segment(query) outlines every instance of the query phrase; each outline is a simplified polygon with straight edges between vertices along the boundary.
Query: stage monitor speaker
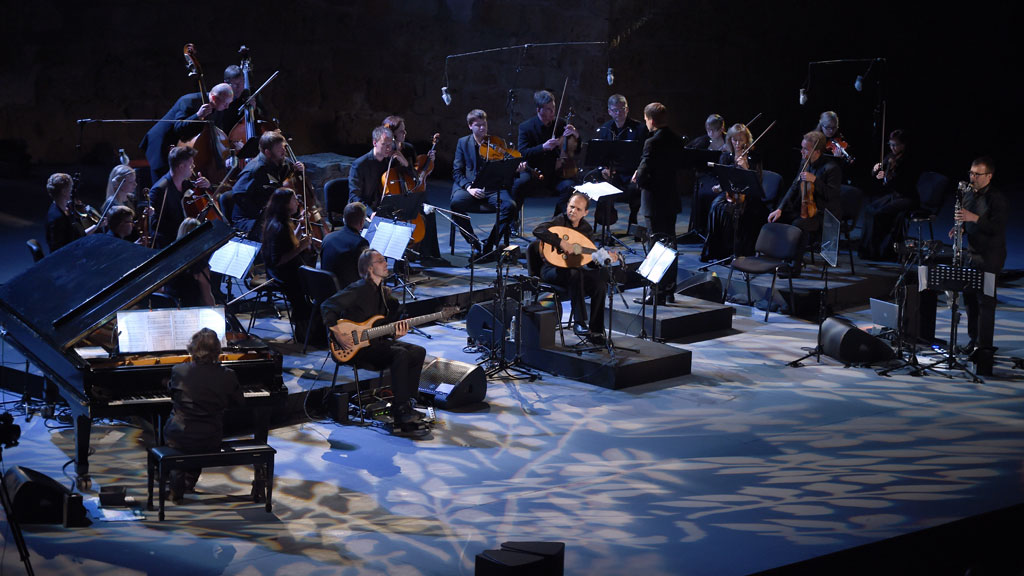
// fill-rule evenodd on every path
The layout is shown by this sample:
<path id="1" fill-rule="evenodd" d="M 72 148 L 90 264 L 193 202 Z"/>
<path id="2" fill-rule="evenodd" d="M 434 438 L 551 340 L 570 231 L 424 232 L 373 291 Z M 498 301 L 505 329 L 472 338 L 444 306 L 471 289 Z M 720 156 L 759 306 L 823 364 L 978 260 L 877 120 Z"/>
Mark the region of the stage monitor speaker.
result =
<path id="1" fill-rule="evenodd" d="M 824 354 L 845 364 L 869 364 L 891 360 L 895 358 L 895 354 L 889 344 L 859 329 L 850 321 L 844 318 L 834 316 L 826 319 L 821 328 L 820 343 Z"/>
<path id="2" fill-rule="evenodd" d="M 708 272 L 695 275 L 685 280 L 678 285 L 676 289 L 676 293 L 682 295 L 708 301 L 721 303 L 723 294 L 723 287 L 721 278 L 715 274 Z"/>
<path id="3" fill-rule="evenodd" d="M 469 336 L 476 342 L 487 346 L 491 344 L 492 331 L 495 331 L 495 345 L 501 342 L 506 332 L 505 326 L 516 313 L 517 303 L 510 298 L 506 298 L 504 304 L 504 313 L 494 314 L 494 302 L 490 301 L 474 304 L 466 317 L 466 326 Z"/>
<path id="4" fill-rule="evenodd" d="M 450 409 L 481 402 L 486 397 L 487 383 L 483 368 L 474 364 L 440 358 L 437 358 L 423 368 L 419 386 L 420 395 L 432 401 L 433 406 L 444 409 Z"/>
<path id="5" fill-rule="evenodd" d="M 67 495 L 71 494 L 70 490 L 45 474 L 26 467 L 16 466 L 7 470 L 4 476 L 4 482 L 10 498 L 13 516 L 22 524 L 64 524 L 64 503 Z"/>
<path id="6" fill-rule="evenodd" d="M 535 555 L 543 557 L 544 561 L 536 566 L 532 574 L 539 576 L 562 576 L 564 572 L 564 562 L 565 542 L 528 541 L 524 542 L 509 541 L 501 544 L 502 550 Z"/>

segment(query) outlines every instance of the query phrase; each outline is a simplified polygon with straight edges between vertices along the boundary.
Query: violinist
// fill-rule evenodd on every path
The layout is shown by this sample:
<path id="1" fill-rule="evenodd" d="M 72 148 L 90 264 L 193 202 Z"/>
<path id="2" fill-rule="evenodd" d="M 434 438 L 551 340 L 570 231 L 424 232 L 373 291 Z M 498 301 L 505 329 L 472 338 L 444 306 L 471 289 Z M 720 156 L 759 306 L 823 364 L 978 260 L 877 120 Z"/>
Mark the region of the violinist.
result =
<path id="1" fill-rule="evenodd" d="M 406 140 L 407 136 L 406 124 L 404 118 L 396 115 L 392 115 L 385 118 L 382 124 L 390 129 L 395 138 L 395 145 L 392 153 L 395 160 L 392 166 L 392 170 L 401 170 L 411 178 L 416 186 L 425 179 L 428 173 L 425 166 L 416 166 L 417 156 L 414 145 Z M 446 266 L 451 264 L 441 259 L 437 238 L 436 217 L 433 213 L 427 214 L 421 214 L 425 233 L 424 239 L 416 247 L 416 251 L 410 253 L 418 257 L 422 263 Z M 426 163 L 432 167 L 437 152 L 432 149 L 426 155 Z"/>
<path id="2" fill-rule="evenodd" d="M 310 250 L 311 240 L 308 236 L 300 239 L 296 235 L 296 227 L 293 219 L 301 217 L 298 199 L 295 192 L 288 188 L 279 188 L 273 192 L 264 211 L 265 221 L 264 225 L 262 250 L 268 277 L 277 281 L 281 290 L 285 295 L 290 305 L 290 313 L 296 341 L 302 341 L 306 336 L 311 309 L 299 277 L 299 269 L 303 263 L 302 255 Z M 313 339 L 326 337 L 321 325 L 309 333 Z"/>
<path id="3" fill-rule="evenodd" d="M 558 194 L 558 198 L 554 211 L 554 215 L 562 214 L 576 183 L 576 178 L 563 178 L 556 173 L 556 164 L 560 156 L 563 145 L 571 145 L 574 154 L 580 150 L 580 134 L 572 124 L 568 124 L 562 119 L 556 119 L 557 111 L 554 95 L 550 91 L 542 90 L 534 93 L 536 115 L 519 125 L 518 149 L 529 166 L 538 170 L 543 177 L 540 181 L 528 172 L 522 172 L 513 186 L 513 196 L 518 206 L 522 206 L 523 201 L 526 197 L 539 191 L 542 195 Z M 569 144 L 575 138 L 575 145 Z"/>
<path id="4" fill-rule="evenodd" d="M 304 170 L 304 166 L 300 161 L 292 164 L 287 160 L 286 139 L 279 131 L 267 131 L 260 136 L 259 145 L 260 153 L 244 167 L 231 192 L 233 198 L 232 223 L 236 230 L 245 233 L 249 239 L 258 240 L 263 230 L 261 222 L 263 210 L 274 191 L 279 188 L 288 176 L 294 172 Z"/>
<path id="5" fill-rule="evenodd" d="M 694 138 L 686 144 L 686 148 L 691 149 L 722 151 L 726 151 L 728 147 L 728 141 L 725 126 L 724 118 L 719 114 L 713 113 L 708 116 L 705 122 L 705 134 Z"/>
<path id="6" fill-rule="evenodd" d="M 75 209 L 72 199 L 72 193 L 73 181 L 70 175 L 63 173 L 55 173 L 49 177 L 46 187 L 48 193 L 53 201 L 48 210 L 46 228 L 46 240 L 51 253 L 71 242 L 94 232 L 98 229 L 98 224 L 86 225 Z"/>
<path id="7" fill-rule="evenodd" d="M 474 181 L 483 160 L 480 156 L 480 147 L 489 145 L 487 113 L 482 110 L 476 109 L 469 112 L 466 117 L 470 134 L 458 139 L 453 166 L 453 185 L 450 206 L 451 211 L 459 213 L 453 217 L 464 238 L 471 246 L 474 254 L 485 255 L 491 253 L 501 240 L 507 236 L 518 211 L 517 205 L 508 190 L 490 190 L 474 187 Z M 475 234 L 469 217 L 461 215 L 470 212 L 486 212 L 497 212 L 496 222 L 483 245 Z"/>
<path id="8" fill-rule="evenodd" d="M 613 141 L 627 141 L 644 142 L 649 134 L 644 123 L 629 117 L 629 106 L 626 97 L 620 94 L 615 94 L 608 98 L 608 114 L 611 118 L 596 130 L 595 139 Z M 627 193 L 630 210 L 628 224 L 636 224 L 640 205 L 640 195 L 639 190 L 631 181 L 632 173 L 636 170 L 636 165 L 628 165 L 620 162 L 610 166 L 604 167 L 601 172 L 602 178 Z M 603 199 L 598 202 L 597 214 L 607 209 L 604 205 L 613 201 Z"/>
<path id="9" fill-rule="evenodd" d="M 139 147 L 144 150 L 151 169 L 151 182 L 154 183 L 164 175 L 168 169 L 165 152 L 180 141 L 187 142 L 201 132 L 204 125 L 194 120 L 212 121 L 221 130 L 229 130 L 235 122 L 225 112 L 234 98 L 232 87 L 225 82 L 214 86 L 209 93 L 209 103 L 204 104 L 202 93 L 193 92 L 180 97 L 168 112 L 146 134 Z"/>
<path id="10" fill-rule="evenodd" d="M 919 206 L 919 196 L 917 190 L 917 182 L 921 171 L 912 153 L 908 153 L 907 144 L 907 137 L 903 130 L 896 129 L 889 136 L 889 145 L 891 153 L 873 167 L 873 174 L 881 191 L 880 195 L 865 207 L 863 233 L 859 253 L 861 258 L 873 260 L 895 260 L 896 254 L 893 245 L 899 238 L 899 227 L 896 223 L 901 215 Z"/>
<path id="11" fill-rule="evenodd" d="M 714 186 L 719 192 L 712 203 L 708 219 L 708 236 L 701 255 L 701 261 L 707 262 L 733 256 L 753 255 L 757 236 L 768 212 L 763 198 L 753 194 L 733 194 L 729 191 L 722 191 L 720 186 Z M 752 134 L 745 124 L 735 124 L 727 131 L 728 150 L 722 153 L 719 163 L 728 166 L 735 166 L 741 169 L 755 171 L 761 180 L 762 166 L 759 154 L 749 150 L 752 140 Z"/>
<path id="12" fill-rule="evenodd" d="M 806 133 L 801 142 L 801 170 L 775 210 L 768 215 L 767 221 L 787 223 L 799 227 L 803 232 L 800 245 L 806 248 L 810 244 L 811 234 L 821 230 L 825 210 L 827 209 L 838 218 L 842 218 L 840 207 L 841 170 L 835 161 L 824 153 L 826 140 L 823 133 L 816 131 Z M 812 204 L 816 206 L 817 211 L 813 216 L 803 217 L 801 211 L 802 205 Z M 802 267 L 802 255 L 794 264 L 791 274 L 794 278 L 799 275 Z"/>
<path id="13" fill-rule="evenodd" d="M 372 133 L 373 148 L 351 164 L 349 175 L 349 202 L 359 202 L 366 206 L 368 217 L 372 218 L 380 203 L 383 191 L 381 177 L 387 170 L 395 151 L 395 140 L 393 132 L 386 126 L 377 126 Z"/>
<path id="14" fill-rule="evenodd" d="M 844 171 L 853 163 L 854 158 L 850 152 L 847 142 L 844 137 L 839 131 L 839 119 L 837 113 L 833 111 L 825 111 L 820 115 L 818 124 L 816 130 L 822 132 L 826 138 L 826 153 L 833 156 L 837 160 Z"/>
<path id="15" fill-rule="evenodd" d="M 110 208 L 117 206 L 126 206 L 134 210 L 135 193 L 137 186 L 137 182 L 135 170 L 127 165 L 119 164 L 112 169 L 107 181 L 105 201 L 100 211 L 101 213 L 107 213 Z"/>
<path id="16" fill-rule="evenodd" d="M 182 201 L 186 191 L 195 188 L 206 188 L 210 186 L 208 180 L 200 175 L 194 180 L 190 180 L 193 175 L 194 161 L 196 150 L 187 146 L 175 146 L 168 155 L 169 172 L 152 187 L 149 194 L 149 202 L 154 211 L 152 219 L 154 234 L 154 247 L 160 249 L 176 240 L 178 228 L 185 217 Z"/>

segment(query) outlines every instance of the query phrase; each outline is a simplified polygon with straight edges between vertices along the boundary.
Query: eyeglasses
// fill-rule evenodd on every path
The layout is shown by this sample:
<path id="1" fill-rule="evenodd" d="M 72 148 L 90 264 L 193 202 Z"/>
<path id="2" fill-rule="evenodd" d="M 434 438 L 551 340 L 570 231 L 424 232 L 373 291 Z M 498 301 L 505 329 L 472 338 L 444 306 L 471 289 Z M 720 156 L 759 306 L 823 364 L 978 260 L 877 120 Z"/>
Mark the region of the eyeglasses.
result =
<path id="1" fill-rule="evenodd" d="M 969 173 L 970 178 L 971 177 L 979 177 L 989 175 L 992 173 L 982 173 L 971 171 Z"/>

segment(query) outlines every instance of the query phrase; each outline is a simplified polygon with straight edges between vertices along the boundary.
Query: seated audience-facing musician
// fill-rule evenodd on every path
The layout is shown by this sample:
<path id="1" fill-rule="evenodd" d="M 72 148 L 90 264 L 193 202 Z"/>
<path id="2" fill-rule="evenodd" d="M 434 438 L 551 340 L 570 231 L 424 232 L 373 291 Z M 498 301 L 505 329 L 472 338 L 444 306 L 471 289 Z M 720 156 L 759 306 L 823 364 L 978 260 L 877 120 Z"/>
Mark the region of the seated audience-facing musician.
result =
<path id="1" fill-rule="evenodd" d="M 800 150 L 802 159 L 800 171 L 774 211 L 768 215 L 767 222 L 780 222 L 796 226 L 802 230 L 801 246 L 805 249 L 810 243 L 812 234 L 818 233 L 821 229 L 825 210 L 829 210 L 836 218 L 842 218 L 840 206 L 841 169 L 830 156 L 824 155 L 825 137 L 821 132 L 813 131 L 804 135 Z M 791 274 L 795 277 L 800 274 L 802 266 L 802 255 L 794 264 Z"/>
<path id="2" fill-rule="evenodd" d="M 414 145 L 407 141 L 407 130 L 404 118 L 394 115 L 386 117 L 382 124 L 390 129 L 395 139 L 393 154 L 395 161 L 392 165 L 392 170 L 398 170 L 405 178 L 403 182 L 412 184 L 413 188 L 401 192 L 417 192 L 426 190 L 426 179 L 432 169 L 436 153 L 433 148 L 421 157 L 417 154 Z M 410 257 L 419 260 L 422 264 L 446 266 L 450 264 L 440 258 L 437 236 L 436 215 L 432 212 L 428 214 L 423 213 L 422 206 L 423 202 L 419 202 L 417 216 L 411 220 L 419 227 L 423 227 L 419 231 L 424 236 L 418 242 L 414 241 L 411 246 Z M 400 192 L 401 186 L 391 188 L 390 193 Z"/>
<path id="3" fill-rule="evenodd" d="M 620 94 L 615 94 L 608 98 L 608 113 L 611 119 L 598 128 L 594 139 L 612 141 L 630 141 L 644 143 L 649 135 L 644 123 L 629 117 L 629 106 L 626 97 Z M 630 210 L 628 220 L 628 224 L 636 224 L 641 201 L 639 189 L 630 179 L 637 166 L 635 159 L 634 162 L 616 161 L 609 166 L 603 167 L 601 172 L 602 178 L 625 192 Z M 599 200 L 596 212 L 600 213 L 613 208 L 610 200 Z"/>
<path id="4" fill-rule="evenodd" d="M 383 187 L 381 178 L 393 162 L 395 146 L 395 140 L 392 131 L 385 126 L 377 126 L 372 133 L 372 149 L 368 152 L 354 161 L 350 167 L 349 176 L 349 202 L 359 202 L 366 207 L 368 217 L 372 219 L 380 204 L 383 193 Z"/>
<path id="5" fill-rule="evenodd" d="M 178 229 L 185 217 L 183 203 L 185 192 L 193 188 L 209 188 L 209 183 L 203 176 L 191 181 L 196 153 L 195 149 L 187 146 L 175 146 L 168 155 L 169 172 L 150 189 L 149 202 L 154 212 L 152 217 L 155 248 L 164 248 L 177 238 Z"/>
<path id="6" fill-rule="evenodd" d="M 419 422 L 424 416 L 413 408 L 412 398 L 417 392 L 426 352 L 424 348 L 413 344 L 399 341 L 409 330 L 408 322 L 400 319 L 400 305 L 383 282 L 389 273 L 387 259 L 376 250 L 368 249 L 363 251 L 358 261 L 358 269 L 361 279 L 349 285 L 326 300 L 321 307 L 323 322 L 328 327 L 334 327 L 342 320 L 359 323 L 366 322 L 377 316 L 383 317 L 382 322 L 396 322 L 394 336 L 371 339 L 368 344 L 359 349 L 351 361 L 357 366 L 366 366 L 379 370 L 389 368 L 393 398 L 389 413 L 394 423 L 392 433 L 398 435 L 420 435 L 423 429 Z M 350 332 L 332 331 L 335 342 L 343 351 L 352 350 L 355 345 Z"/>
<path id="7" fill-rule="evenodd" d="M 161 291 L 175 298 L 179 306 L 184 307 L 215 306 L 216 302 L 213 293 L 213 285 L 212 274 L 209 264 L 209 257 L 195 263 L 177 275 L 164 285 Z M 178 240 L 202 224 L 196 218 L 185 218 L 179 227 L 177 236 Z"/>
<path id="8" fill-rule="evenodd" d="M 55 173 L 49 177 L 46 187 L 47 192 L 53 201 L 48 210 L 46 226 L 46 241 L 51 253 L 68 244 L 95 231 L 99 228 L 99 224 L 92 224 L 87 227 L 73 205 L 72 197 L 73 181 L 70 175 L 63 173 Z"/>
<path id="9" fill-rule="evenodd" d="M 577 174 L 564 171 L 559 168 L 563 150 L 567 153 L 575 154 L 581 146 L 579 133 L 573 125 L 565 122 L 564 118 L 555 118 L 558 113 L 554 96 L 550 91 L 542 90 L 534 93 L 534 99 L 537 114 L 519 125 L 518 149 L 529 166 L 539 171 L 542 180 L 527 171 L 522 172 L 513 186 L 513 197 L 520 209 L 525 198 L 538 192 L 544 196 L 557 195 L 558 199 L 554 211 L 555 215 L 562 214 L 577 181 Z"/>
<path id="10" fill-rule="evenodd" d="M 470 134 L 458 139 L 453 166 L 453 185 L 450 204 L 451 211 L 458 213 L 453 218 L 464 238 L 472 246 L 472 256 L 477 257 L 487 255 L 507 237 L 517 214 L 518 208 L 509 191 L 480 188 L 474 181 L 485 161 L 480 155 L 481 146 L 489 146 L 487 114 L 482 110 L 476 109 L 469 112 L 466 117 Z M 497 213 L 495 225 L 482 245 L 475 233 L 469 217 L 461 215 L 470 212 L 486 212 Z"/>
<path id="11" fill-rule="evenodd" d="M 882 193 L 865 207 L 862 239 L 859 249 L 860 258 L 875 260 L 894 260 L 897 255 L 893 244 L 902 239 L 899 217 L 918 207 L 919 201 L 917 182 L 921 172 L 912 151 L 908 151 L 907 137 L 903 130 L 896 129 L 889 136 L 890 153 L 871 170 Z"/>
<path id="12" fill-rule="evenodd" d="M 565 267 L 553 264 L 548 260 L 542 265 L 541 276 L 544 281 L 565 287 L 569 293 L 574 320 L 573 329 L 577 335 L 588 338 L 597 345 L 604 342 L 605 303 L 607 284 L 606 272 L 592 261 L 589 266 Z M 584 194 L 575 193 L 570 196 L 564 213 L 557 215 L 550 221 L 537 226 L 533 232 L 535 237 L 549 247 L 547 251 L 556 250 L 564 254 L 577 254 L 579 248 L 593 248 L 593 229 L 586 219 L 589 200 Z M 578 241 L 560 236 L 558 227 L 566 228 L 578 234 Z M 607 253 L 609 263 L 619 262 L 619 256 L 614 253 Z M 589 313 L 585 303 L 586 296 L 591 299 Z M 585 246 L 580 243 L 590 244 Z"/>
<path id="13" fill-rule="evenodd" d="M 295 219 L 301 219 L 298 199 L 294 191 L 288 188 L 279 188 L 271 196 L 264 211 L 265 222 L 262 238 L 262 250 L 268 277 L 275 280 L 289 302 L 291 318 L 296 341 L 303 341 L 307 333 L 311 310 L 299 276 L 299 269 L 303 264 L 303 254 L 310 254 L 311 239 L 307 236 L 299 239 L 296 234 Z M 322 342 L 322 331 L 317 325 L 310 332 L 311 343 Z"/>
<path id="14" fill-rule="evenodd" d="M 712 203 L 708 221 L 708 235 L 700 260 L 707 262 L 734 256 L 753 255 L 757 237 L 768 213 L 764 198 L 760 195 L 743 191 L 735 192 L 725 189 L 723 185 L 715 187 L 721 191 Z M 748 150 L 752 142 L 752 134 L 744 124 L 734 124 L 727 132 L 729 144 L 728 151 L 723 152 L 719 164 L 756 172 L 760 182 L 762 171 L 762 165 L 758 153 Z"/>
<path id="15" fill-rule="evenodd" d="M 259 146 L 260 153 L 246 164 L 232 190 L 233 204 L 231 219 L 234 227 L 251 239 L 258 240 L 263 229 L 263 211 L 271 196 L 293 172 L 305 170 L 301 161 L 292 164 L 287 160 L 286 141 L 284 135 L 277 131 L 270 131 L 260 135 Z"/>

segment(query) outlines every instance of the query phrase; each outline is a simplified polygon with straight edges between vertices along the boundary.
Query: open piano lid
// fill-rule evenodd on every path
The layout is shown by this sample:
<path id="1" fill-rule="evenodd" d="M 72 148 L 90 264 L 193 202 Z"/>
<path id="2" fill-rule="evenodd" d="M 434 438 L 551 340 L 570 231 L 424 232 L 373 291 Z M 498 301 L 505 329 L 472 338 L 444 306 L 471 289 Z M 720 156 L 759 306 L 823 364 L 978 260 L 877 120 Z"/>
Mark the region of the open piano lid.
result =
<path id="1" fill-rule="evenodd" d="M 10 314 L 55 349 L 64 352 L 114 317 L 118 311 L 136 304 L 158 289 L 179 272 L 204 259 L 215 250 L 229 241 L 234 233 L 230 227 L 218 220 L 207 222 L 160 251 L 145 248 L 105 234 L 93 234 L 80 239 L 51 254 L 0 288 L 0 319 Z"/>

